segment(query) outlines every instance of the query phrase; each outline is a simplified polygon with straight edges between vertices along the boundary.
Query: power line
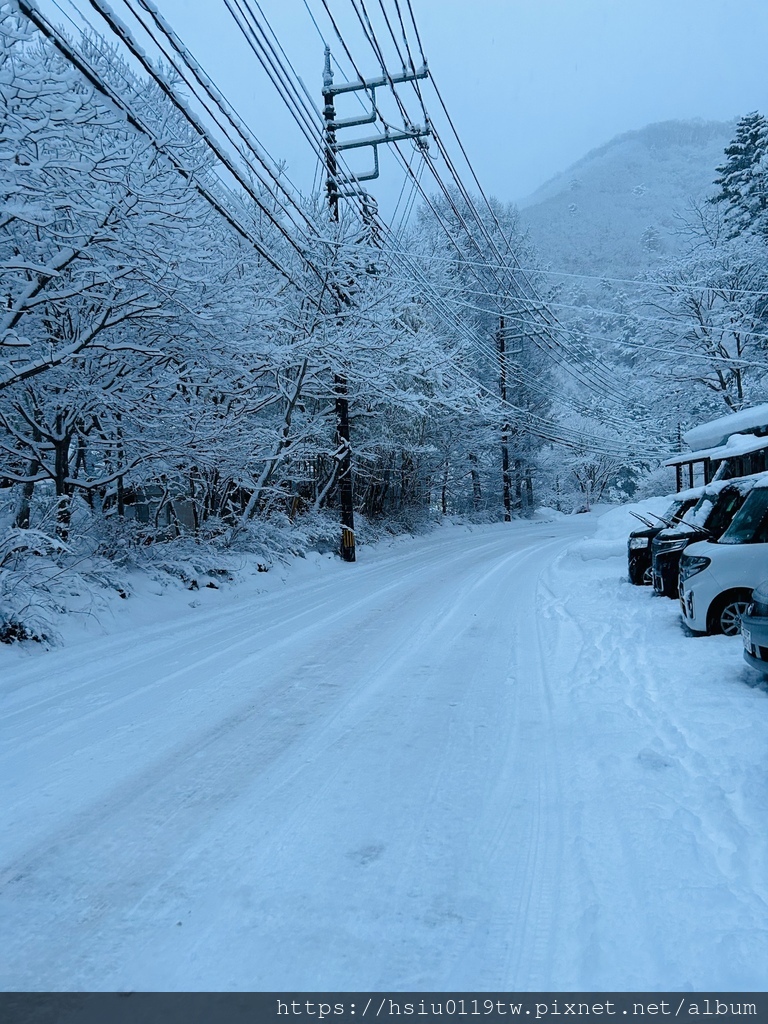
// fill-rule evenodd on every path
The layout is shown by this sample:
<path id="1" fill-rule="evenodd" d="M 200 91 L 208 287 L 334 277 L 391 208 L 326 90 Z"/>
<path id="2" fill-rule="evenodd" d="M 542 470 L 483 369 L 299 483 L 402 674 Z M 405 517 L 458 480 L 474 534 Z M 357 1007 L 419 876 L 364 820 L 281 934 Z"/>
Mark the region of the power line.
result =
<path id="1" fill-rule="evenodd" d="M 262 19 L 254 12 L 250 0 L 224 0 L 229 12 L 270 79 L 319 160 L 324 163 L 324 141 L 322 135 L 322 117 L 314 104 L 310 105 L 306 96 L 306 89 L 289 60 L 274 30 L 259 3 L 254 3 Z M 347 190 L 351 188 L 362 207 L 366 202 L 366 195 L 345 162 L 339 158 L 337 162 L 344 168 L 344 177 L 332 174 L 332 179 L 337 187 Z M 270 42 L 267 32 L 274 40 L 280 54 Z M 291 79 L 291 73 L 298 84 L 298 90 Z M 237 13 L 233 9 L 233 2 L 237 7 Z"/>
<path id="2" fill-rule="evenodd" d="M 267 159 L 260 144 L 189 51 L 170 27 L 151 0 L 135 0 L 152 18 L 159 31 L 165 36 L 178 59 L 172 55 L 132 5 L 131 0 L 124 0 L 125 4 L 161 52 L 200 101 L 231 142 L 237 147 L 240 154 L 276 203 L 287 216 L 292 217 L 297 214 L 311 232 L 316 232 L 317 228 L 308 216 L 296 197 L 286 188 L 271 158 Z M 205 93 L 202 97 L 185 71 L 185 67 L 190 70 L 198 86 Z M 221 120 L 221 115 L 240 139 L 240 145 L 233 139 L 230 130 Z M 264 179 L 263 174 L 253 166 L 253 160 L 257 161 L 267 174 L 268 180 Z M 286 202 L 293 209 L 291 213 L 286 206 Z"/>
<path id="3" fill-rule="evenodd" d="M 406 0 L 410 16 L 414 29 L 421 57 L 423 63 L 426 63 L 426 59 L 424 55 L 424 51 L 418 28 L 413 11 L 411 0 Z"/>
<path id="4" fill-rule="evenodd" d="M 548 300 L 548 305 L 561 309 L 566 309 L 584 313 L 594 313 L 610 318 L 616 318 L 629 321 L 664 325 L 668 327 L 685 327 L 687 314 L 681 312 L 679 316 L 661 317 L 650 316 L 633 311 L 626 313 L 616 309 L 586 305 L 571 304 Z M 752 330 L 740 325 L 738 321 L 733 320 L 731 313 L 725 309 L 724 314 L 730 318 L 723 325 L 694 322 L 689 324 L 689 329 L 707 331 L 714 333 L 730 333 L 745 337 L 768 340 L 768 334 Z M 464 293 L 481 297 L 496 298 L 496 293 L 487 290 L 464 287 Z M 590 330 L 589 337 L 594 340 L 601 340 L 609 342 L 618 342 L 622 340 L 595 334 Z"/>
<path id="5" fill-rule="evenodd" d="M 726 291 L 730 294 L 754 296 L 766 298 L 766 290 L 737 288 L 710 280 L 684 279 L 679 282 L 670 279 L 648 277 L 628 278 L 619 278 L 600 273 L 588 274 L 521 264 L 519 269 L 523 269 L 529 274 L 591 281 L 633 285 L 640 288 L 650 285 L 656 285 L 661 289 L 672 291 L 677 284 L 681 286 L 706 288 L 715 291 Z M 468 257 L 460 260 L 447 256 L 430 256 L 432 260 L 448 263 L 473 263 Z M 507 264 L 494 264 L 487 260 L 473 262 L 475 266 L 494 266 L 504 270 Z"/>
<path id="6" fill-rule="evenodd" d="M 502 265 L 502 257 L 461 180 L 448 152 L 442 143 L 432 123 L 432 134 L 469 212 Z M 386 74 L 386 69 L 382 49 L 375 37 L 375 32 L 365 9 L 364 0 L 351 0 L 352 6 L 375 56 Z M 481 257 L 485 257 L 483 251 L 434 166 L 434 162 L 428 158 L 428 164 L 435 180 L 462 227 L 467 237 L 474 246 Z M 614 389 L 616 383 L 607 375 L 611 371 L 607 367 L 603 367 L 604 372 L 600 372 L 592 383 L 582 370 L 576 371 L 571 367 L 568 371 L 589 388 L 603 393 Z M 482 193 L 498 231 L 506 243 L 507 250 L 514 261 L 516 256 L 512 248 L 511 240 L 506 236 L 487 197 Z M 535 300 L 543 304 L 539 312 L 545 325 L 551 323 L 552 315 L 547 313 L 542 301 L 535 293 L 532 284 L 528 281 L 529 286 L 534 292 Z M 408 119 L 408 115 L 390 77 L 388 75 L 391 89 L 404 118 Z M 550 336 L 549 344 L 545 346 L 553 354 L 554 348 L 562 347 L 567 353 L 567 347 L 560 341 Z M 562 325 L 558 324 L 564 336 L 568 338 L 569 332 Z M 537 332 L 533 337 L 534 343 L 539 344 L 539 336 Z M 517 291 L 517 282 L 512 281 L 512 289 Z M 500 288 L 505 287 L 498 277 L 497 282 Z M 459 138 L 459 142 L 466 158 L 466 153 Z M 617 395 L 618 399 L 622 400 L 627 396 Z M 477 181 L 477 176 L 472 172 Z M 446 115 L 450 117 L 446 109 Z"/>
<path id="7" fill-rule="evenodd" d="M 431 285 L 418 269 L 413 268 L 430 295 L 432 300 L 431 307 L 437 309 L 438 315 L 450 327 L 456 328 L 472 346 L 483 350 L 490 359 L 496 361 L 497 355 L 483 338 L 473 332 L 445 307 L 445 303 Z M 557 431 L 557 438 L 564 443 L 568 442 L 577 447 L 582 447 L 586 444 L 583 434 L 570 436 L 567 430 L 548 421 L 542 420 L 546 425 L 546 430 L 535 424 L 528 424 L 530 431 L 545 440 L 552 441 Z M 625 446 L 611 446 L 610 450 L 606 450 L 604 442 L 590 437 L 588 446 L 590 450 L 614 456 L 620 453 L 630 454 Z M 481 390 L 493 397 L 496 402 L 501 402 L 499 396 L 490 391 L 488 387 L 469 375 L 467 371 L 453 363 L 454 367 L 468 380 Z M 508 402 L 500 403 L 516 414 L 524 417 L 528 416 L 528 411 Z M 666 454 L 666 449 L 642 450 L 638 453 L 646 457 L 658 457 Z M 524 383 L 530 389 L 544 394 L 546 398 L 550 397 L 549 393 L 538 387 L 533 379 L 526 379 Z M 579 415 L 588 416 L 592 414 L 592 410 L 576 408 Z M 623 420 L 615 424 L 620 427 L 625 427 L 627 421 Z"/>
<path id="8" fill-rule="evenodd" d="M 542 436 L 546 436 L 553 440 L 556 437 L 561 441 L 568 439 L 563 437 L 562 430 L 558 430 L 554 425 L 546 425 L 546 427 L 542 427 L 540 423 L 540 427 L 543 432 Z M 514 407 L 509 407 L 514 409 L 517 413 L 524 416 L 529 420 L 533 415 L 536 419 L 535 415 L 526 410 L 521 410 Z M 582 445 L 585 441 L 585 435 L 577 435 L 578 442 Z M 98 0 L 91 0 L 91 4 L 97 8 L 95 9 L 99 9 L 99 5 Z M 129 35 L 125 32 L 120 34 L 124 40 L 124 41 L 128 42 L 127 36 Z M 473 380 L 473 384 L 481 388 L 484 388 L 484 385 L 482 385 L 478 382 Z M 140 57 L 138 53 L 136 53 L 136 48 L 135 43 L 131 48 L 135 55 Z M 239 3 L 239 8 L 242 14 L 243 12 L 243 8 Z M 542 424 L 546 424 L 547 421 L 542 420 Z M 100 13 L 104 14 L 103 10 L 99 10 Z M 173 96 L 168 97 L 173 100 Z M 462 371 L 465 375 L 466 377 L 466 372 Z M 167 90 L 163 90 L 167 93 L 168 95 Z M 178 103 L 174 104 L 178 106 Z M 221 156 L 218 153 L 217 156 Z M 275 70 L 273 65 L 273 70 Z M 537 418 L 540 420 L 542 418 Z M 471 380 L 471 378 L 467 378 Z M 570 439 L 573 440 L 573 438 Z M 149 70 L 151 69 L 146 69 Z"/>
<path id="9" fill-rule="evenodd" d="M 91 5 L 102 17 L 138 60 L 171 102 L 181 113 L 199 137 L 203 141 L 288 242 L 303 256 L 304 252 L 281 224 L 253 191 L 249 183 L 232 163 L 183 101 L 179 100 L 169 85 L 155 70 L 124 24 L 116 21 L 110 9 L 99 0 L 90 0 Z M 259 151 L 257 143 L 237 121 L 230 108 L 224 109 L 223 98 L 215 97 L 208 84 L 203 81 L 204 74 L 201 69 L 194 70 L 179 40 L 175 39 L 172 43 L 205 90 L 209 97 L 230 122 L 254 155 L 276 182 L 276 175 Z M 153 34 L 141 17 L 130 6 L 129 0 L 123 1 L 161 51 L 169 60 L 182 78 L 200 99 L 199 95 L 183 70 Z M 288 215 L 288 212 L 279 197 L 264 179 L 262 174 L 246 160 L 250 171 L 256 176 L 275 203 Z M 303 211 L 282 185 L 280 185 L 287 199 L 294 204 L 294 208 L 303 215 Z M 93 28 L 73 1 L 69 0 L 70 4 L 89 27 Z M 202 103 L 219 125 L 223 128 L 217 116 L 203 98 Z M 232 142 L 231 136 L 224 128 L 226 137 Z M 153 5 L 146 3 L 145 9 L 149 10 Z M 241 157 L 245 158 L 245 154 L 239 149 Z"/>
<path id="10" fill-rule="evenodd" d="M 211 190 L 198 179 L 195 173 L 184 166 L 170 147 L 161 143 L 151 129 L 118 93 L 104 81 L 68 41 L 29 0 L 18 0 L 19 8 L 28 19 L 110 104 L 115 107 L 133 128 L 148 138 L 152 145 L 197 192 L 208 204 L 212 206 L 243 239 L 249 243 L 264 260 L 286 280 L 303 292 L 303 287 L 296 281 L 293 275 L 274 258 L 248 228 L 241 223 Z M 262 208 L 258 198 L 253 194 L 254 201 Z"/>
<path id="11" fill-rule="evenodd" d="M 327 4 L 324 1 L 324 6 L 333 26 L 335 32 L 349 60 L 357 74 L 361 83 L 364 83 L 364 78 L 347 45 L 337 23 L 334 18 Z M 441 303 L 440 310 L 441 317 L 445 319 L 449 326 L 455 329 L 457 325 L 457 321 L 451 317 L 450 313 L 446 314 L 444 303 Z M 305 0 L 305 5 L 315 28 L 322 41 L 325 43 L 325 38 L 311 10 Z M 403 164 L 407 173 L 409 170 L 409 163 L 401 154 L 397 146 L 396 151 L 400 159 L 401 164 Z M 477 335 L 473 335 L 472 340 L 475 347 L 482 350 L 483 346 Z M 426 194 L 424 194 L 425 200 L 432 205 L 433 211 L 439 220 L 443 220 L 435 209 L 433 205 Z M 450 238 L 453 237 L 450 231 L 443 221 L 443 227 L 447 229 L 447 233 Z M 380 63 L 384 62 L 381 60 L 382 54 L 380 48 L 377 54 Z M 463 256 L 461 248 L 457 245 L 457 251 Z M 487 355 L 491 355 L 490 351 L 486 346 L 485 351 Z M 508 264 L 504 264 L 504 269 L 509 270 Z M 365 16 L 363 13 L 363 27 L 366 27 L 364 18 Z M 386 72 L 386 66 L 382 69 Z M 416 183 L 413 184 L 415 189 Z M 526 322 L 530 325 L 530 321 Z M 359 11 L 358 16 L 360 17 Z M 434 292 L 433 297 L 434 300 Z"/>
<path id="12" fill-rule="evenodd" d="M 354 60 L 338 27 L 338 25 L 332 15 L 325 0 L 323 0 L 326 11 L 330 18 L 335 31 L 349 59 L 356 71 L 361 82 L 362 83 L 364 81 L 361 73 Z M 361 3 L 363 12 L 362 16 L 358 10 L 358 17 L 364 30 L 366 30 L 370 25 L 370 20 L 367 16 L 367 11 L 366 11 L 363 3 Z M 381 49 L 374 44 L 374 52 L 382 66 L 382 70 L 386 73 L 386 67 L 385 63 Z M 316 29 L 317 29 L 319 35 L 323 38 L 322 33 L 318 26 L 316 21 L 312 15 L 312 19 Z M 401 104 L 401 110 L 407 119 L 407 112 L 405 112 Z M 449 230 L 448 233 L 449 237 L 452 237 Z M 461 254 L 461 249 L 457 247 L 460 254 Z M 468 231 L 469 236 L 471 237 L 471 232 Z M 425 194 L 425 197 L 429 203 L 428 198 Z M 402 157 L 400 162 L 403 162 Z M 407 161 L 406 164 L 406 170 L 407 168 Z M 306 0 L 305 1 L 305 7 L 306 5 Z M 392 84 L 390 78 L 390 83 Z M 444 228 L 445 226 L 443 221 Z M 309 13 L 311 14 L 311 10 Z"/>
<path id="13" fill-rule="evenodd" d="M 101 0 L 89 0 L 91 7 L 101 15 L 113 31 L 122 41 L 175 107 L 198 135 L 203 138 L 221 163 L 256 204 L 299 256 L 321 277 L 320 273 L 306 257 L 306 253 L 285 227 L 264 204 L 254 191 L 245 176 L 217 141 L 211 137 L 197 116 L 181 101 L 162 75 L 156 70 L 127 27 L 115 17 L 110 7 Z M 277 197 L 270 190 L 270 195 L 277 201 Z"/>

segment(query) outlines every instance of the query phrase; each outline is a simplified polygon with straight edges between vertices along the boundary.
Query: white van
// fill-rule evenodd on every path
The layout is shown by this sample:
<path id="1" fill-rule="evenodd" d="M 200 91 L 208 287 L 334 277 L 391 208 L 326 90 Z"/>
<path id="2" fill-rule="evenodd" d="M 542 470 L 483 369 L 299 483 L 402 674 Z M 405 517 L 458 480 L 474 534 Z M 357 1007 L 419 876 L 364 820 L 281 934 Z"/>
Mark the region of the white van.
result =
<path id="1" fill-rule="evenodd" d="M 751 600 L 753 590 L 768 577 L 768 486 L 763 484 L 753 489 L 728 528 L 719 539 L 698 542 L 688 546 L 681 557 L 679 583 L 682 612 L 685 623 L 695 632 L 734 635 L 740 633 L 740 620 Z"/>

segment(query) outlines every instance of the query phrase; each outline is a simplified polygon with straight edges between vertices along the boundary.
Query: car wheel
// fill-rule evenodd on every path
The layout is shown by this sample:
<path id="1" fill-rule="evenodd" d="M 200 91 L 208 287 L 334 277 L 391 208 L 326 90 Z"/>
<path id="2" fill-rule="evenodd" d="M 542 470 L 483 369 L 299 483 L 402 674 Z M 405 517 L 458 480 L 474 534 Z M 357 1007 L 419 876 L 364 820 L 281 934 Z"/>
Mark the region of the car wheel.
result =
<path id="1" fill-rule="evenodd" d="M 653 576 L 652 567 L 649 566 L 644 572 L 642 577 L 642 581 L 643 585 L 653 586 Z"/>
<path id="2" fill-rule="evenodd" d="M 710 624 L 712 633 L 721 633 L 727 636 L 733 636 L 739 634 L 741 627 L 741 617 L 746 611 L 751 599 L 751 594 L 747 591 L 732 593 L 718 602 L 711 614 Z"/>

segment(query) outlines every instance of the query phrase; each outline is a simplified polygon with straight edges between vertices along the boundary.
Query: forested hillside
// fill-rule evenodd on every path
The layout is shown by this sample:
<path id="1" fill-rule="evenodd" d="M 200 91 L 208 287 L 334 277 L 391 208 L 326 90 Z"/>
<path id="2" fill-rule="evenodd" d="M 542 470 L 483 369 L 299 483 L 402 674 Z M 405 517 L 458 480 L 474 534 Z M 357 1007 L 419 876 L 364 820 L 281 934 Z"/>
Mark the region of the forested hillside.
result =
<path id="1" fill-rule="evenodd" d="M 553 291 L 551 303 L 565 325 L 591 349 L 614 366 L 615 375 L 641 398 L 660 435 L 669 438 L 670 449 L 679 447 L 681 433 L 697 422 L 765 400 L 767 327 L 765 299 L 767 276 L 764 200 L 768 146 L 763 116 L 753 112 L 733 124 L 697 121 L 659 123 L 621 136 L 594 151 L 547 184 L 522 204 L 521 217 L 548 270 L 542 279 Z M 671 487 L 671 478 L 647 464 L 649 488 Z M 649 430 L 648 419 L 635 425 L 640 432 Z"/>
<path id="2" fill-rule="evenodd" d="M 544 256 L 557 270 L 622 277 L 633 276 L 653 264 L 661 255 L 674 253 L 681 249 L 681 219 L 691 199 L 704 195 L 711 187 L 714 170 L 733 134 L 734 123 L 695 121 L 673 121 L 654 124 L 623 134 L 588 154 L 520 202 L 521 221 Z"/>

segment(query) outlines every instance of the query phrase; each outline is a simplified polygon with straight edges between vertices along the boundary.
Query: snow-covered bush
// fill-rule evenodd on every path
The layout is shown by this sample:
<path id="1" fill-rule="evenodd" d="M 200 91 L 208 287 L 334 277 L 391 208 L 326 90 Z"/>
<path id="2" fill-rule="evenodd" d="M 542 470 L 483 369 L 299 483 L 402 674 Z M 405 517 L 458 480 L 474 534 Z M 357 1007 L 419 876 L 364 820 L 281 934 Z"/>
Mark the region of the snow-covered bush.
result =
<path id="1" fill-rule="evenodd" d="M 56 559 L 66 550 L 61 541 L 38 530 L 6 528 L 0 535 L 0 642 L 7 643 L 23 640 L 46 641 L 54 635 L 53 617 L 64 609 L 59 594 L 60 567 Z"/>

